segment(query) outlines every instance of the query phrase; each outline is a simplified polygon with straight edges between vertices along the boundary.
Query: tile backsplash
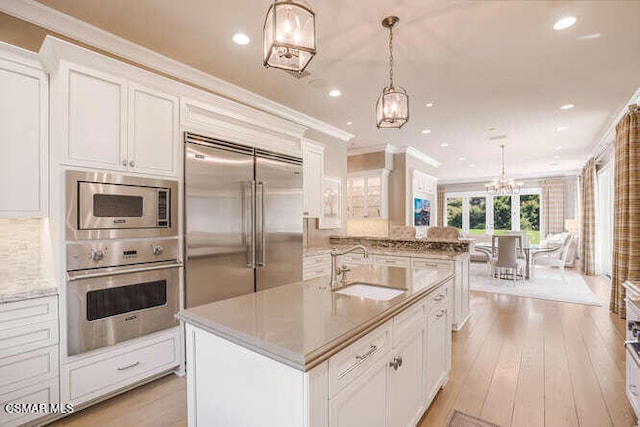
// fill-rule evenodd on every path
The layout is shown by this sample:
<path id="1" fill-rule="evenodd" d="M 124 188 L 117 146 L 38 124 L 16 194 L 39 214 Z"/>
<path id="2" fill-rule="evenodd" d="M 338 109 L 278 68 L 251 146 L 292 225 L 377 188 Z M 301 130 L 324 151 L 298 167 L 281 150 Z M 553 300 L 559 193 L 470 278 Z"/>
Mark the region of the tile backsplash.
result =
<path id="1" fill-rule="evenodd" d="M 44 219 L 0 219 L 0 288 L 9 287 L 29 286 L 35 282 L 42 281 L 44 277 L 49 276 L 47 268 L 50 264 L 48 256 L 49 251 L 48 220 Z"/>
<path id="2" fill-rule="evenodd" d="M 388 237 L 389 233 L 389 221 L 382 219 L 366 219 L 358 220 L 350 219 L 347 223 L 347 235 L 352 236 Z"/>

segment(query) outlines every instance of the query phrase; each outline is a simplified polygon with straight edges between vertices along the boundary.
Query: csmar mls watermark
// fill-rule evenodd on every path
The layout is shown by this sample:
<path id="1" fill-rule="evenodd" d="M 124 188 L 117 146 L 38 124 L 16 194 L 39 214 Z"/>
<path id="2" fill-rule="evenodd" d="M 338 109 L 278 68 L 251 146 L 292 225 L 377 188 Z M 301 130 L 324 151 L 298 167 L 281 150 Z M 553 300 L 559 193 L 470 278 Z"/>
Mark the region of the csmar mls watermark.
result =
<path id="1" fill-rule="evenodd" d="M 73 404 L 63 404 L 65 405 L 46 403 L 7 403 L 2 406 L 5 413 L 14 414 L 31 414 L 36 413 L 43 414 L 69 414 L 74 412 Z"/>

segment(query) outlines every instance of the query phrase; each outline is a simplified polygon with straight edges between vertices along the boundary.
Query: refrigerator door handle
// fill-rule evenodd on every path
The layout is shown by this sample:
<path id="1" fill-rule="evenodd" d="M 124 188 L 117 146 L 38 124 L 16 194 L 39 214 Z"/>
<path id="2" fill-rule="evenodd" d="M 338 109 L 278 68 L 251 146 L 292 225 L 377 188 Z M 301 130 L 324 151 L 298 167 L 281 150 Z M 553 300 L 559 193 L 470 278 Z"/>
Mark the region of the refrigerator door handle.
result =
<path id="1" fill-rule="evenodd" d="M 253 269 L 256 267 L 256 246 L 255 235 L 256 213 L 255 205 L 256 183 L 253 179 L 252 181 L 247 181 L 245 196 L 250 198 L 249 203 L 245 203 L 245 206 L 248 206 L 249 210 L 248 215 L 245 211 L 246 218 L 249 218 L 249 225 L 245 224 L 245 240 L 247 243 L 247 262 L 246 267 Z"/>
<path id="2" fill-rule="evenodd" d="M 265 197 L 264 195 L 265 191 L 265 187 L 264 182 L 261 181 L 256 183 L 260 190 L 260 257 L 257 263 L 257 266 L 262 267 L 266 266 L 266 256 L 265 233 Z"/>

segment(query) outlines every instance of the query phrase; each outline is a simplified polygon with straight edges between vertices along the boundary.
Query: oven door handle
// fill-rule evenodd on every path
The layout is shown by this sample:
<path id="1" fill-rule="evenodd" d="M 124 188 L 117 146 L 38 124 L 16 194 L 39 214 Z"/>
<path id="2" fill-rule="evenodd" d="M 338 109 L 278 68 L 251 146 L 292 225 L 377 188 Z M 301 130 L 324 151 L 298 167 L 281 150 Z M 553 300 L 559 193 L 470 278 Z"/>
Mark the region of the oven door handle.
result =
<path id="1" fill-rule="evenodd" d="M 79 280 L 97 278 L 118 275 L 135 273 L 174 268 L 183 266 L 183 263 L 174 263 L 156 266 L 144 267 L 132 268 L 114 271 L 96 273 L 84 274 L 80 274 L 73 272 L 67 272 L 68 281 L 75 281 Z"/>

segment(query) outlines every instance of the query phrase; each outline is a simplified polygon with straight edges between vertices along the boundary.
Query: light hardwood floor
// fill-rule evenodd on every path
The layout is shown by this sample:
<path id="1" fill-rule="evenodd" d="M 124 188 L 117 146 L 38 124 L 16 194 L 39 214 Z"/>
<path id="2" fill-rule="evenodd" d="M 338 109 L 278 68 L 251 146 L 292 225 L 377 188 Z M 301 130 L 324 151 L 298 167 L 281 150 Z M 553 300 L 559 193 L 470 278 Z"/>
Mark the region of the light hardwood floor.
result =
<path id="1" fill-rule="evenodd" d="M 453 334 L 452 372 L 446 388 L 441 390 L 420 423 L 420 427 L 443 426 L 454 409 L 488 420 L 504 427 L 555 426 L 632 426 L 637 422 L 625 395 L 624 321 L 608 313 L 609 282 L 601 278 L 587 277 L 587 282 L 603 304 L 600 308 L 472 291 L 471 301 L 472 317 L 462 331 Z M 57 422 L 54 426 L 186 426 L 186 402 L 185 379 L 171 375 L 94 406 Z"/>

